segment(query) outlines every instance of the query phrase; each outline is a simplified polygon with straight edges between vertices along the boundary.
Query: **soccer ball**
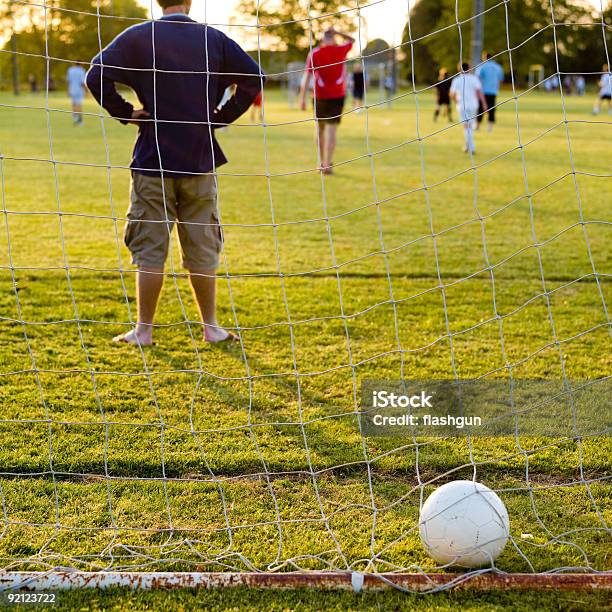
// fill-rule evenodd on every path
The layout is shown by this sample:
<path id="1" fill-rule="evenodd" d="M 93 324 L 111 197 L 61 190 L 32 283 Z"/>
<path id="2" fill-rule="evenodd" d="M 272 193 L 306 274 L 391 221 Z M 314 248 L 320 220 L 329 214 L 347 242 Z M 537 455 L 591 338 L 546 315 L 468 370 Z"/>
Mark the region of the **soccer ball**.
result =
<path id="1" fill-rule="evenodd" d="M 444 565 L 450 564 L 470 568 L 491 565 L 505 547 L 509 536 L 509 519 L 507 511 L 502 501 L 495 492 L 482 484 L 471 481 L 461 480 L 445 484 L 432 493 L 422 507 L 419 522 L 420 537 L 427 552 L 437 562 Z"/>

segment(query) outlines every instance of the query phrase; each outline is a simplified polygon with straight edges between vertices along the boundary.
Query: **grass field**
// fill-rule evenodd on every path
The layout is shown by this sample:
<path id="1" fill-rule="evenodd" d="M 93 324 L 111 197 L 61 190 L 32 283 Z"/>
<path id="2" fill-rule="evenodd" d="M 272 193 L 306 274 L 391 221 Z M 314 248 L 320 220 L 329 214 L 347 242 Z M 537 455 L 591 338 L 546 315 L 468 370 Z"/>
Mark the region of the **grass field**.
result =
<path id="1" fill-rule="evenodd" d="M 417 523 L 420 497 L 445 481 L 472 476 L 498 491 L 509 509 L 513 539 L 496 564 L 504 571 L 543 571 L 565 567 L 610 570 L 611 449 L 609 438 L 587 438 L 579 442 L 532 436 L 464 439 L 365 439 L 358 432 L 353 389 L 365 378 L 469 378 L 511 367 L 515 378 L 561 379 L 609 376 L 612 362 L 610 321 L 612 258 L 610 147 L 612 117 L 590 117 L 591 99 L 568 98 L 565 115 L 559 96 L 531 93 L 503 103 L 495 132 L 478 132 L 474 161 L 462 153 L 462 127 L 433 122 L 430 95 L 404 97 L 392 106 L 344 117 L 334 176 L 322 179 L 317 167 L 312 123 L 273 91 L 265 97 L 268 126 L 235 126 L 219 136 L 231 163 L 220 169 L 220 206 L 226 241 L 220 300 L 221 322 L 241 331 L 242 348 L 210 348 L 201 341 L 201 329 L 175 247 L 159 314 L 156 346 L 144 351 L 111 345 L 112 336 L 127 329 L 135 313 L 133 272 L 121 236 L 128 201 L 129 165 L 134 130 L 90 115 L 83 128 L 72 128 L 67 99 L 52 96 L 48 114 L 42 97 L 0 95 L 0 138 L 4 217 L 0 240 L 0 568 L 41 569 L 59 565 L 85 569 L 126 568 L 190 569 L 415 568 L 436 571 L 419 542 Z"/>

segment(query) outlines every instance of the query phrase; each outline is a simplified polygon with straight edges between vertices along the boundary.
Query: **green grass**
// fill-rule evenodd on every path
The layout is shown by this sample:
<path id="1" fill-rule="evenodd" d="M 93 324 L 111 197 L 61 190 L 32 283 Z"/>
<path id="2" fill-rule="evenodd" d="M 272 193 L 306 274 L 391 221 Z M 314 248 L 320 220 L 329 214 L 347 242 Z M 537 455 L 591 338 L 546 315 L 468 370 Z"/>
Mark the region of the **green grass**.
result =
<path id="1" fill-rule="evenodd" d="M 468 592 L 446 593 L 431 595 L 410 595 L 392 591 L 358 594 L 328 591 L 299 590 L 293 591 L 262 591 L 238 589 L 215 591 L 161 591 L 144 593 L 122 590 L 103 592 L 84 591 L 61 595 L 54 611 L 86 610 L 95 612 L 105 610 L 185 610 L 204 609 L 212 612 L 223 611 L 247 611 L 264 610 L 272 612 L 291 611 L 301 612 L 309 610 L 378 612 L 382 610 L 415 610 L 422 612 L 456 611 L 469 612 L 476 610 L 526 612 L 540 611 L 571 612 L 605 610 L 608 599 L 605 592 L 545 592 L 539 593 L 509 592 L 472 593 Z"/>
<path id="2" fill-rule="evenodd" d="M 375 555 L 377 569 L 418 567 L 436 571 L 419 543 L 417 524 L 420 496 L 446 480 L 474 476 L 499 492 L 510 512 L 514 542 L 497 561 L 502 570 L 514 572 L 570 567 L 610 569 L 610 545 L 601 520 L 611 520 L 611 446 L 608 438 L 586 439 L 580 444 L 521 433 L 520 444 L 513 438 L 392 440 L 360 438 L 354 413 L 353 384 L 367 378 L 444 378 L 459 377 L 480 376 L 512 363 L 515 378 L 561 378 L 561 360 L 569 378 L 595 378 L 611 374 L 610 327 L 602 304 L 612 305 L 609 144 L 612 126 L 605 114 L 592 121 L 589 99 L 569 98 L 565 117 L 559 96 L 533 93 L 518 98 L 519 142 L 514 99 L 502 105 L 495 133 L 478 132 L 475 168 L 462 152 L 462 127 L 433 122 L 430 96 L 419 96 L 418 120 L 412 95 L 387 108 L 346 116 L 341 127 L 335 176 L 322 180 L 317 172 L 312 123 L 272 91 L 266 99 L 268 129 L 256 126 L 234 127 L 219 135 L 231 163 L 220 169 L 220 206 L 227 240 L 220 292 L 220 321 L 241 330 L 244 349 L 205 347 L 176 246 L 159 312 L 156 345 L 143 353 L 108 341 L 127 327 L 135 311 L 133 270 L 120 239 L 128 200 L 129 164 L 134 130 L 105 120 L 110 170 L 100 118 L 87 117 L 84 129 L 72 128 L 69 113 L 44 112 L 44 98 L 0 96 L 0 146 L 6 228 L 0 232 L 0 499 L 6 528 L 0 537 L 0 565 L 36 569 L 62 564 L 83 569 L 144 566 L 165 569 L 365 568 Z M 329 608 L 359 606 L 351 596 L 330 595 Z M 230 606 L 247 605 L 241 595 L 225 595 Z M 69 109 L 66 98 L 52 97 L 53 109 Z M 287 608 L 298 607 L 299 596 L 282 595 Z M 268 594 L 257 596 L 268 608 L 274 600 Z M 481 605 L 469 596 L 464 607 Z"/>

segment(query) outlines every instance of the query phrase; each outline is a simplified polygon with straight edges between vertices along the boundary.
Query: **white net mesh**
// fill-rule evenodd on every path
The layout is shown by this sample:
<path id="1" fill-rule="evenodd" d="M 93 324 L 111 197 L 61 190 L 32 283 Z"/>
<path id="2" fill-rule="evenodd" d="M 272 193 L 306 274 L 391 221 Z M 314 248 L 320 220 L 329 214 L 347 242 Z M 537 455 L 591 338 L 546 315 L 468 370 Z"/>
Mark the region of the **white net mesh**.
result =
<path id="1" fill-rule="evenodd" d="M 474 16 L 469 2 L 442 2 L 446 16 L 435 30 L 424 31 L 414 4 L 380 1 L 315 7 L 303 1 L 292 23 L 304 26 L 303 56 L 317 45 L 320 31 L 341 19 L 357 39 L 350 60 L 366 72 L 364 106 L 343 111 L 333 177 L 320 172 L 313 109 L 302 115 L 275 86 L 275 78 L 295 84 L 296 68 L 270 72 L 263 94 L 263 119 L 245 116 L 218 137 L 231 162 L 215 173 L 225 244 L 219 276 L 219 319 L 240 337 L 237 347 L 207 347 L 173 236 L 152 347 L 112 346 L 110 337 L 135 326 L 134 273 L 122 241 L 133 134 L 86 99 L 83 127 L 72 127 L 70 105 L 62 90 L 64 73 L 72 61 L 89 68 L 92 35 L 98 52 L 123 28 L 148 20 L 120 2 L 5 2 L 3 50 L 3 84 L 17 65 L 19 82 L 31 71 L 30 92 L 0 92 L 0 165 L 5 233 L 0 243 L 2 298 L 0 349 L 0 568 L 6 570 L 120 570 L 289 571 L 301 569 L 439 572 L 420 544 L 417 519 L 424 500 L 441 483 L 462 478 L 481 481 L 499 494 L 509 510 L 512 540 L 500 558 L 483 571 L 548 572 L 609 570 L 610 464 L 609 419 L 584 429 L 569 391 L 570 432 L 560 436 L 522 430 L 518 418 L 512 434 L 375 438 L 364 435 L 360 410 L 361 382 L 367 379 L 543 379 L 572 390 L 574 380 L 606 381 L 610 374 L 610 195 L 609 115 L 591 116 L 593 97 L 570 95 L 562 83 L 578 74 L 567 57 L 584 32 L 602 42 L 586 76 L 591 90 L 609 64 L 610 27 L 602 4 L 574 18 L 565 2 L 535 3 L 546 20 L 525 31 L 513 23 L 522 2 L 489 2 Z M 464 125 L 434 123 L 430 66 L 418 59 L 426 43 L 461 62 L 470 55 L 471 26 L 479 18 L 503 39 L 485 40 L 506 70 L 506 87 L 497 98 L 495 131 L 476 133 L 477 154 L 462 155 Z M 253 57 L 263 66 L 285 50 L 276 39 L 288 22 L 260 3 L 221 28 L 254 49 Z M 365 54 L 369 28 L 383 11 L 408 24 L 403 37 L 385 50 Z M 522 87 L 531 65 L 548 62 L 544 78 L 558 78 L 553 93 Z M 397 92 L 373 81 L 378 54 L 385 58 L 383 74 L 400 76 Z"/>

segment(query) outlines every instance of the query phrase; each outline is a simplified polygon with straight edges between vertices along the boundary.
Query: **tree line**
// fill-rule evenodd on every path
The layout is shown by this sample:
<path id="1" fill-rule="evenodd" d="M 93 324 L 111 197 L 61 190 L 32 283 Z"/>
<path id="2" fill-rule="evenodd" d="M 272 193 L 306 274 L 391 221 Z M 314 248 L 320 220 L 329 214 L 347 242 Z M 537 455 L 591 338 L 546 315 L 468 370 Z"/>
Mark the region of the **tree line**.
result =
<path id="1" fill-rule="evenodd" d="M 524 83 L 532 65 L 542 65 L 546 73 L 563 72 L 589 73 L 599 71 L 612 53 L 612 3 L 608 2 L 603 14 L 583 0 L 484 0 L 484 47 L 502 63 L 507 72 L 512 71 L 518 83 Z M 460 61 L 470 61 L 471 49 L 473 0 L 418 0 L 413 3 L 398 53 L 403 79 L 429 83 L 435 80 L 438 70 L 443 67 L 454 73 Z M 323 30 L 332 25 L 355 32 L 359 27 L 358 14 L 353 3 L 342 0 L 258 0 L 242 0 L 239 6 L 242 22 L 263 25 L 258 34 L 261 45 L 286 53 L 291 60 L 304 59 L 313 40 L 317 40 Z"/>
<path id="2" fill-rule="evenodd" d="M 134 0 L 48 0 L 44 3 L 24 3 L 7 0 L 0 0 L 0 30 L 4 35 L 2 50 L 0 54 L 0 79 L 5 87 L 12 79 L 12 73 L 16 62 L 21 82 L 25 81 L 30 74 L 42 84 L 49 78 L 57 84 L 62 83 L 70 62 L 80 62 L 87 65 L 94 56 L 120 32 L 148 16 L 148 11 Z"/>
<path id="3" fill-rule="evenodd" d="M 599 71 L 612 51 L 612 4 L 608 4 L 603 14 L 595 12 L 591 6 L 580 0 L 512 0 L 503 3 L 498 0 L 485 0 L 484 27 L 484 47 L 502 63 L 507 74 L 512 68 L 515 79 L 523 84 L 532 65 L 542 65 L 546 73 L 563 72 L 586 73 Z M 405 76 L 411 80 L 413 73 L 417 82 L 430 82 L 435 79 L 437 70 L 443 67 L 454 73 L 459 61 L 470 61 L 470 48 L 472 32 L 472 0 L 420 0 L 414 6 L 404 32 L 402 47 Z"/>
<path id="4" fill-rule="evenodd" d="M 542 64 L 547 73 L 562 72 L 588 73 L 600 70 L 612 49 L 612 4 L 608 3 L 603 15 L 581 0 L 485 0 L 484 31 L 484 48 L 498 57 L 508 73 L 511 66 L 517 82 L 523 83 L 531 65 Z M 2 50 L 0 54 L 0 77 L 5 86 L 10 80 L 15 62 L 23 81 L 32 73 L 42 82 L 48 75 L 61 83 L 69 61 L 87 63 L 122 30 L 148 16 L 148 11 L 135 0 L 46 0 L 46 10 L 42 5 L 0 0 L 0 26 Z M 355 32 L 360 26 L 354 3 L 342 0 L 241 0 L 238 5 L 236 22 L 242 24 L 247 48 L 256 49 L 258 45 L 267 50 L 267 57 L 279 51 L 286 61 L 302 60 L 325 28 L 332 26 Z M 472 0 L 417 0 L 413 4 L 398 53 L 402 78 L 419 82 L 433 82 L 439 68 L 445 67 L 452 73 L 460 59 L 469 60 L 472 31 Z"/>

